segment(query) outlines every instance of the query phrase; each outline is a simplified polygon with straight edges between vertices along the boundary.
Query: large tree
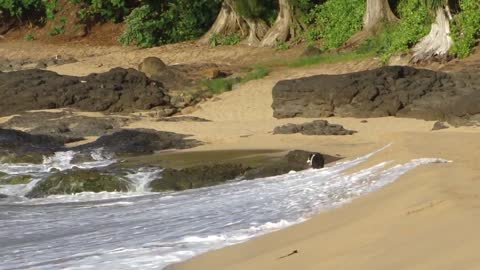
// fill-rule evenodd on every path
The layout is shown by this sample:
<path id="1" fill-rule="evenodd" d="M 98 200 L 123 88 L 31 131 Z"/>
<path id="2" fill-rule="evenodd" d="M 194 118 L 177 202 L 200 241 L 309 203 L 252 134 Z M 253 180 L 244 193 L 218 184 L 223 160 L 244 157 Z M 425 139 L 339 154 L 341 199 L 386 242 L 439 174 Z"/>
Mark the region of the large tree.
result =
<path id="1" fill-rule="evenodd" d="M 420 42 L 415 45 L 413 49 L 413 56 L 411 61 L 414 63 L 427 60 L 434 58 L 442 59 L 447 57 L 449 51 L 453 44 L 453 41 L 450 34 L 450 22 L 453 18 L 450 11 L 448 1 L 442 0 L 438 1 L 434 0 L 430 0 L 431 9 L 435 11 L 435 20 L 432 24 L 430 33 L 421 39 Z"/>
<path id="2" fill-rule="evenodd" d="M 392 11 L 390 6 L 388 0 L 367 0 L 366 10 L 364 18 L 364 30 L 369 31 L 373 31 L 384 23 L 387 22 L 392 22 L 398 20 Z"/>
<path id="3" fill-rule="evenodd" d="M 226 36 L 234 34 L 239 34 L 242 38 L 246 38 L 245 43 L 252 46 L 254 45 L 258 45 L 268 31 L 269 27 L 262 17 L 266 11 L 266 5 L 260 0 L 224 0 L 220 11 L 215 22 L 207 33 L 202 38 L 199 42 L 206 44 L 210 42 L 211 37 L 215 35 Z"/>
<path id="4" fill-rule="evenodd" d="M 262 46 L 275 46 L 279 42 L 283 42 L 294 39 L 298 36 L 299 32 L 303 31 L 306 27 L 300 19 L 299 9 L 297 8 L 290 2 L 292 0 L 278 0 L 279 8 L 279 12 L 276 21 L 267 33 L 261 43 Z"/>
<path id="5" fill-rule="evenodd" d="M 245 21 L 236 9 L 236 6 L 234 0 L 224 0 L 220 11 L 214 23 L 209 30 L 200 40 L 200 42 L 205 44 L 209 44 L 211 37 L 215 35 L 220 35 L 224 36 L 231 35 L 240 32 L 241 36 L 245 36 L 247 32 L 247 25 Z"/>

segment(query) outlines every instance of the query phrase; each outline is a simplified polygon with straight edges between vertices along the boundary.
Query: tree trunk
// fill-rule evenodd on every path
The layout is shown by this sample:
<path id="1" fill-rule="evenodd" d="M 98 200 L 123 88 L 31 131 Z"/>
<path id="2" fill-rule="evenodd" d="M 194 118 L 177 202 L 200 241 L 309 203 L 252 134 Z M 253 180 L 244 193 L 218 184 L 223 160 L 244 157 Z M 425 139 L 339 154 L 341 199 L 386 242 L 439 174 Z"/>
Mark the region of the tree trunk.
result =
<path id="1" fill-rule="evenodd" d="M 367 4 L 366 11 L 364 18 L 364 30 L 369 31 L 374 31 L 380 25 L 384 22 L 389 22 L 396 21 L 397 17 L 393 13 L 387 0 L 367 0 Z"/>
<path id="2" fill-rule="evenodd" d="M 295 38 L 299 31 L 303 30 L 305 27 L 297 18 L 295 13 L 295 9 L 288 1 L 290 0 L 279 0 L 279 13 L 276 20 L 274 24 L 266 34 L 264 38 L 261 43 L 262 46 L 275 46 L 279 42 L 284 42 Z"/>
<path id="3" fill-rule="evenodd" d="M 248 24 L 249 30 L 249 35 L 247 39 L 245 41 L 246 44 L 250 46 L 255 46 L 259 45 L 261 41 L 266 34 L 268 32 L 269 28 L 265 21 L 264 21 L 260 19 L 245 19 L 246 23 Z"/>
<path id="4" fill-rule="evenodd" d="M 420 41 L 413 49 L 413 56 L 411 62 L 415 63 L 433 58 L 440 58 L 438 59 L 446 58 L 449 50 L 453 44 L 453 40 L 450 36 L 450 25 L 447 16 L 446 12 L 443 7 L 439 7 L 436 12 L 436 18 L 435 22 L 431 26 L 431 30 L 429 34 L 420 40 Z"/>
<path id="5" fill-rule="evenodd" d="M 200 43 L 205 44 L 210 44 L 210 38 L 214 35 L 222 35 L 224 36 L 234 34 L 240 32 L 241 36 L 243 37 L 247 35 L 247 27 L 244 19 L 236 12 L 235 8 L 234 0 L 226 0 L 222 3 L 222 7 L 214 23 L 210 29 L 199 41 Z"/>

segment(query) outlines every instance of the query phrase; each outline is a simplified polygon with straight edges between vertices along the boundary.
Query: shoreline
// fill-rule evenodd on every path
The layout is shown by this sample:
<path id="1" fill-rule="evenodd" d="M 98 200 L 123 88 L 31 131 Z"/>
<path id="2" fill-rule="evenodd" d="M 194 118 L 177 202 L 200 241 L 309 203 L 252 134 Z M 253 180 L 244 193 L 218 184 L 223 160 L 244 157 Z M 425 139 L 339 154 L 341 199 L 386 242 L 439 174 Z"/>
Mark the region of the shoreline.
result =
<path id="1" fill-rule="evenodd" d="M 412 269 L 421 265 L 421 269 L 453 269 L 447 265 L 453 261 L 447 256 L 436 258 L 437 251 L 447 255 L 451 250 L 450 245 L 455 245 L 455 256 L 464 260 L 464 269 L 474 269 L 480 265 L 473 251 L 480 247 L 474 226 L 466 221 L 479 221 L 480 217 L 469 217 L 477 206 L 475 191 L 480 189 L 480 184 L 473 180 L 480 179 L 479 152 L 464 153 L 459 146 L 469 145 L 474 149 L 480 149 L 480 144 L 477 139 L 479 131 L 474 128 L 461 128 L 448 131 L 427 134 L 411 133 L 400 137 L 397 142 L 354 169 L 354 171 L 394 158 L 396 163 L 402 163 L 413 158 L 434 157 L 450 159 L 453 163 L 422 166 L 408 173 L 393 183 L 377 191 L 367 194 L 342 207 L 317 214 L 307 221 L 275 232 L 252 239 L 244 243 L 209 252 L 172 266 L 168 269 L 182 270 L 195 269 L 291 269 L 295 267 L 306 269 Z M 277 258 L 289 253 L 298 249 L 298 254 L 279 261 Z M 454 224 L 465 231 L 448 231 L 449 224 Z M 458 240 L 468 241 L 468 245 L 459 245 Z M 461 145 L 452 143 L 458 139 L 462 141 Z M 426 239 L 419 244 L 413 239 Z M 378 257 L 383 251 L 388 255 Z M 412 256 L 416 260 L 409 260 Z"/>

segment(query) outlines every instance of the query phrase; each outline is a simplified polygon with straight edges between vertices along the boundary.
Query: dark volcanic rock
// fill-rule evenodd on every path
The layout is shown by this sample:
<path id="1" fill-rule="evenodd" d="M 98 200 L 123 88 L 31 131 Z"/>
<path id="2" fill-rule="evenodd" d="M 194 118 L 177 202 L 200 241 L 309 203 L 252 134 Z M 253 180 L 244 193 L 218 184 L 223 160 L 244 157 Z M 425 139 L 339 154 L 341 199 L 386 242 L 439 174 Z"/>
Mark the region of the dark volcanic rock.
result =
<path id="1" fill-rule="evenodd" d="M 179 170 L 175 169 L 165 169 L 162 174 L 162 178 L 152 181 L 150 184 L 152 191 L 156 192 L 170 190 L 183 190 L 204 187 L 223 183 L 229 180 L 232 180 L 243 175 L 247 169 L 243 166 L 238 164 L 217 164 L 213 165 L 206 165 L 191 167 Z"/>
<path id="2" fill-rule="evenodd" d="M 43 157 L 50 155 L 57 151 L 63 149 L 63 142 L 49 136 L 41 135 L 32 135 L 21 131 L 4 129 L 0 129 L 0 162 L 7 163 L 40 163 L 43 161 Z"/>
<path id="3" fill-rule="evenodd" d="M 432 131 L 444 129 L 448 129 L 449 128 L 444 122 L 438 121 L 436 122 L 435 122 L 433 127 L 432 130 Z"/>
<path id="4" fill-rule="evenodd" d="M 425 120 L 442 120 L 458 125 L 466 124 L 476 115 L 480 114 L 480 79 L 477 74 L 450 74 L 407 67 L 394 66 L 348 74 L 336 75 L 321 75 L 278 82 L 273 89 L 273 106 L 275 118 L 304 117 L 310 117 L 314 118 L 334 116 L 349 117 L 372 117 L 395 116 L 424 119 Z"/>
<path id="5" fill-rule="evenodd" d="M 84 150 L 102 148 L 107 152 L 113 153 L 119 156 L 152 154 L 156 151 L 168 149 L 183 149 L 192 147 L 198 145 L 199 141 L 186 139 L 187 135 L 178 134 L 170 132 L 157 131 L 146 129 L 126 129 L 114 133 L 110 135 L 106 135 L 101 137 L 94 142 L 90 143 L 72 149 L 75 150 Z"/>
<path id="6" fill-rule="evenodd" d="M 265 166 L 261 166 L 250 170 L 246 172 L 245 177 L 247 179 L 252 179 L 266 177 L 274 176 L 278 175 L 285 174 L 291 171 L 299 171 L 311 168 L 307 162 L 311 154 L 318 154 L 325 162 L 325 159 L 323 155 L 319 153 L 300 150 L 293 150 L 288 153 L 283 159 L 276 163 Z"/>
<path id="7" fill-rule="evenodd" d="M 85 137 L 90 136 L 100 136 L 113 133 L 120 130 L 120 128 L 128 123 L 128 119 L 117 117 L 110 117 L 102 118 L 82 116 L 75 116 L 68 112 L 37 112 L 33 113 L 25 113 L 21 115 L 13 117 L 5 123 L 0 125 L 1 128 L 17 129 L 28 130 L 28 134 L 39 135 L 48 135 L 56 138 L 65 143 L 75 142 L 81 140 Z"/>
<path id="8" fill-rule="evenodd" d="M 25 184 L 29 183 L 32 179 L 33 178 L 29 175 L 14 175 L 16 176 L 6 177 L 0 178 L 0 184 L 3 185 L 12 185 Z"/>
<path id="9" fill-rule="evenodd" d="M 84 170 L 74 169 L 55 173 L 36 184 L 36 186 L 25 196 L 29 198 L 34 198 L 45 197 L 51 195 L 66 194 L 70 194 L 84 192 L 100 192 L 105 191 L 109 192 L 120 191 L 128 191 L 130 184 L 130 182 L 120 177 L 96 170 Z"/>
<path id="10" fill-rule="evenodd" d="M 85 77 L 62 76 L 53 72 L 34 69 L 7 73 L 0 73 L 0 115 L 10 115 L 29 110 L 58 108 L 69 107 L 87 111 L 116 112 L 131 112 L 135 110 L 148 110 L 160 106 L 169 106 L 170 98 L 160 83 L 151 80 L 142 73 L 133 69 L 115 68 L 106 73 L 89 75 Z"/>
<path id="11" fill-rule="evenodd" d="M 289 124 L 281 126 L 275 128 L 273 132 L 275 134 L 291 134 L 300 133 L 306 135 L 351 135 L 357 132 L 355 131 L 347 130 L 341 125 L 335 124 L 331 124 L 324 120 L 317 120 L 308 123 L 298 124 Z"/>

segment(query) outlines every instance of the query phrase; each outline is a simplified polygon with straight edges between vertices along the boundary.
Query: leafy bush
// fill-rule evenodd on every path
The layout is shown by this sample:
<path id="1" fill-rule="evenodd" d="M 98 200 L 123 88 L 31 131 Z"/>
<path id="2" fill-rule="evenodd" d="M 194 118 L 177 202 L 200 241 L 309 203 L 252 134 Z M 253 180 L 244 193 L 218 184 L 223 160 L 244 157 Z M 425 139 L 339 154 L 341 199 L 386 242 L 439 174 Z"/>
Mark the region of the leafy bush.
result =
<path id="1" fill-rule="evenodd" d="M 172 1 L 152 1 L 134 9 L 126 19 L 126 28 L 119 40 L 125 45 L 134 44 L 141 47 L 150 47 L 156 45 L 179 42 L 199 37 L 209 29 L 219 10 L 220 6 L 218 1 L 206 0 L 199 0 L 195 1 L 185 0 L 176 0 Z"/>
<path id="2" fill-rule="evenodd" d="M 35 40 L 35 36 L 31 33 L 27 33 L 24 38 L 26 41 L 31 41 Z"/>
<path id="3" fill-rule="evenodd" d="M 126 0 L 70 0 L 72 3 L 81 5 L 83 8 L 78 14 L 81 20 L 92 19 L 98 19 L 104 21 L 110 20 L 116 22 L 123 21 L 124 17 L 130 13 L 134 6 L 128 4 Z"/>
<path id="4" fill-rule="evenodd" d="M 7 13 L 9 15 L 13 17 L 23 18 L 26 17 L 26 13 L 29 12 L 43 12 L 44 8 L 43 1 L 41 0 L 0 0 L 0 10 Z"/>
<path id="5" fill-rule="evenodd" d="M 476 44 L 477 39 L 480 35 L 480 2 L 477 0 L 460 0 L 461 13 L 456 17 L 456 22 L 452 26 L 452 36 L 454 40 L 454 44 L 452 50 L 455 55 L 462 58 L 468 56 L 472 51 Z"/>
<path id="6" fill-rule="evenodd" d="M 396 52 L 406 51 L 413 46 L 424 36 L 430 31 L 430 26 L 433 19 L 433 13 L 426 2 L 417 0 L 404 0 L 399 3 L 397 9 L 400 19 L 398 22 L 387 25 L 376 35 L 368 39 L 360 46 L 358 50 L 360 53 L 364 53 L 372 51 L 379 55 L 382 61 L 385 62 Z"/>
<path id="7" fill-rule="evenodd" d="M 65 31 L 66 19 L 65 17 L 61 17 L 60 20 L 60 24 L 56 25 L 53 26 L 49 33 L 50 36 L 55 36 L 61 34 L 63 34 Z"/>
<path id="8" fill-rule="evenodd" d="M 351 36 L 362 28 L 363 17 L 365 12 L 365 0 L 329 0 L 324 3 L 316 6 L 311 10 L 308 16 L 308 21 L 311 25 L 306 33 L 307 37 L 307 40 L 313 41 L 314 40 L 323 39 L 325 49 L 336 48 L 340 46 L 350 38 Z"/>

